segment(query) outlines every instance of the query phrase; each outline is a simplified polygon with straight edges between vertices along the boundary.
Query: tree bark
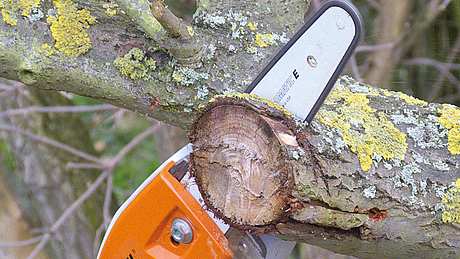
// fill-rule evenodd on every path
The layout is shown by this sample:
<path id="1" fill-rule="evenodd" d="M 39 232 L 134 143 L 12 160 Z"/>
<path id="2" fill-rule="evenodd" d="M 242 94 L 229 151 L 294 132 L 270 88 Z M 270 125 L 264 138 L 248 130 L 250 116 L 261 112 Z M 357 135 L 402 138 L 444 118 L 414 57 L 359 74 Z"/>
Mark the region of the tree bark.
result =
<path id="1" fill-rule="evenodd" d="M 45 17 L 37 21 L 18 15 L 17 26 L 9 25 L 0 19 L 0 77 L 20 81 L 35 88 L 51 90 L 60 90 L 91 97 L 153 117 L 165 122 L 185 128 L 190 125 L 198 106 L 211 98 L 214 94 L 229 91 L 243 91 L 274 53 L 295 31 L 303 22 L 303 16 L 309 1 L 301 0 L 279 1 L 202 1 L 193 23 L 194 38 L 201 47 L 201 59 L 189 66 L 182 65 L 167 52 L 166 48 L 178 52 L 182 43 L 166 36 L 161 42 L 147 37 L 140 25 L 133 21 L 118 8 L 115 16 L 107 16 L 103 1 L 82 1 L 73 1 L 77 9 L 86 9 L 98 21 L 86 30 L 91 40 L 91 48 L 88 52 L 76 57 L 69 57 L 52 47 L 56 40 L 51 33 Z M 143 78 L 134 80 L 121 74 L 113 64 L 117 57 L 121 57 L 133 48 L 143 49 L 144 55 L 156 60 L 156 68 Z M 46 1 L 38 9 L 45 14 L 55 9 L 51 1 Z M 258 34 L 266 34 L 268 38 L 263 47 L 256 45 L 254 37 Z M 257 25 L 254 31 L 247 26 L 249 22 Z"/>
<path id="2" fill-rule="evenodd" d="M 231 106 L 248 107 L 246 130 L 241 142 L 217 143 L 236 129 L 225 125 L 241 125 L 233 122 L 239 116 L 230 116 L 219 123 L 220 134 L 197 134 L 208 129 L 195 125 L 191 140 L 200 148 L 194 155 L 193 167 L 209 206 L 235 226 L 256 231 L 274 231 L 285 237 L 321 246 L 340 253 L 365 257 L 456 257 L 459 253 L 458 191 L 453 184 L 459 177 L 458 108 L 426 103 L 401 94 L 379 90 L 342 78 L 337 89 L 309 128 L 298 125 L 287 115 L 259 101 L 232 100 Z M 194 39 L 202 46 L 201 59 L 191 66 L 182 65 L 165 50 L 180 47 L 180 43 L 169 38 L 151 40 L 120 9 L 116 16 L 108 16 L 101 1 L 74 1 L 77 7 L 87 9 L 98 21 L 88 29 L 92 47 L 87 53 L 74 57 L 65 56 L 61 51 L 41 45 L 55 43 L 45 19 L 18 18 L 16 27 L 0 21 L 0 76 L 21 81 L 34 88 L 66 91 L 96 98 L 188 129 L 201 106 L 217 94 L 243 91 L 284 41 L 283 32 L 288 38 L 302 22 L 305 8 L 309 1 L 203 1 L 193 22 Z M 142 61 L 149 60 L 149 66 L 144 65 L 134 79 L 124 76 L 114 65 L 115 58 L 123 56 L 134 47 L 142 49 Z M 224 195 L 217 195 L 222 186 L 208 170 L 215 168 L 229 182 L 232 189 L 221 189 L 239 201 L 225 208 Z M 44 13 L 52 12 L 53 6 L 48 2 L 38 8 Z M 254 163 L 258 178 L 251 177 L 250 164 Z M 280 170 L 278 176 L 261 169 Z M 254 132 L 248 125 L 260 127 L 261 132 Z M 211 165 L 199 156 L 212 158 Z M 259 209 L 265 218 L 257 217 Z M 225 156 L 235 159 L 224 162 Z M 154 70 L 150 58 L 156 62 Z M 260 142 L 264 138 L 272 143 Z M 237 128 L 235 135 L 242 133 Z"/>
<path id="3" fill-rule="evenodd" d="M 11 165 L 8 172 L 1 172 L 0 176 L 7 182 L 21 209 L 23 216 L 32 227 L 46 231 L 72 202 L 78 197 L 97 176 L 96 172 L 73 170 L 66 169 L 67 162 L 81 162 L 79 159 L 66 154 L 59 150 L 44 145 L 40 145 L 26 137 L 16 134 L 7 133 L 7 152 L 0 152 L 0 158 L 6 164 Z M 96 228 L 101 224 L 102 213 L 100 211 L 104 197 L 104 189 L 95 194 L 95 198 L 85 203 L 79 211 L 68 219 L 68 223 L 62 226 L 58 232 L 54 234 L 46 250 L 51 258 L 93 258 L 93 245 Z M 0 120 L 0 121 L 39 135 L 44 135 L 85 151 L 89 153 L 95 153 L 84 123 L 79 119 L 78 115 L 60 114 L 45 114 L 29 114 L 25 117 L 18 116 Z M 0 106 L 2 110 L 35 105 L 45 106 L 52 105 L 71 105 L 71 102 L 59 93 L 32 89 L 24 95 L 4 96 L 0 98 Z M 8 162 L 5 157 L 9 156 Z"/>
<path id="4" fill-rule="evenodd" d="M 348 78 L 342 78 L 310 127 L 295 121 L 287 111 L 279 110 L 276 105 L 251 95 L 235 94 L 219 96 L 207 106 L 194 124 L 190 136 L 194 149 L 191 161 L 191 169 L 204 196 L 207 206 L 235 227 L 256 232 L 274 232 L 288 239 L 310 243 L 338 253 L 364 258 L 457 258 L 460 254 L 459 202 L 460 194 L 460 158 L 457 152 L 449 152 L 459 141 L 447 143 L 449 133 L 442 125 L 447 112 L 456 112 L 454 120 L 460 120 L 460 108 L 431 104 L 398 93 L 375 89 L 355 82 Z"/>

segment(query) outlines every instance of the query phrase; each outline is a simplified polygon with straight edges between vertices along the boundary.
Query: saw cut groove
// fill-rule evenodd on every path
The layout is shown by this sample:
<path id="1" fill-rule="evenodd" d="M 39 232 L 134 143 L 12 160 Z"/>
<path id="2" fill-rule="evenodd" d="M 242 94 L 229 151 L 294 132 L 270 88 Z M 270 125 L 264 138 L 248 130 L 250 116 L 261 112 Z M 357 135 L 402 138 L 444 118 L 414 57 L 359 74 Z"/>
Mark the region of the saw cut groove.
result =
<path id="1" fill-rule="evenodd" d="M 197 120 L 190 136 L 194 151 L 191 157 L 191 169 L 196 178 L 197 183 L 208 207 L 229 223 L 240 227 L 251 226 L 265 226 L 279 221 L 284 216 L 292 182 L 292 173 L 290 167 L 285 161 L 285 145 L 296 145 L 295 137 L 291 130 L 280 121 L 266 116 L 248 106 L 224 103 L 210 108 Z"/>

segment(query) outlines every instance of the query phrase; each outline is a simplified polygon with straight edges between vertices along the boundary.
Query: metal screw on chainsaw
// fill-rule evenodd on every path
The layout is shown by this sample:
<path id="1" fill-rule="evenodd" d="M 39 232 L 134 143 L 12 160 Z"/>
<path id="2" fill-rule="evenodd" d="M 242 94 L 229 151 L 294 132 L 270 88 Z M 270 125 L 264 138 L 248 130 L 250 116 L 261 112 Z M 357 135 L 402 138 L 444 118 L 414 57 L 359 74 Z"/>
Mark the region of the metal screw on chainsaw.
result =
<path id="1" fill-rule="evenodd" d="M 311 55 L 310 54 L 307 58 L 307 62 L 309 66 L 313 68 L 317 67 L 318 63 L 315 57 Z"/>
<path id="2" fill-rule="evenodd" d="M 186 221 L 180 218 L 176 218 L 175 220 L 174 218 L 171 228 L 171 238 L 176 242 L 182 244 L 190 244 L 193 238 L 193 231 L 189 223 Z"/>

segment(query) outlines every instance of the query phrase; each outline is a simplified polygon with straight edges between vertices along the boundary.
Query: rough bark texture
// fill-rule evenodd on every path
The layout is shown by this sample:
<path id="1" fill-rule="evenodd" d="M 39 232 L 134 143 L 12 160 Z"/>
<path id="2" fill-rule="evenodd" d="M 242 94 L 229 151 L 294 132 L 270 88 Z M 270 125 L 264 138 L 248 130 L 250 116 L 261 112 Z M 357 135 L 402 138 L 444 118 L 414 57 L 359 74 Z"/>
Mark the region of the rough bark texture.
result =
<path id="1" fill-rule="evenodd" d="M 359 84 L 348 78 L 342 78 L 310 127 L 293 121 L 286 112 L 276 111 L 276 107 L 250 95 L 236 94 L 219 97 L 210 104 L 196 122 L 191 133 L 191 140 L 194 145 L 194 152 L 191 165 L 208 206 L 236 227 L 258 231 L 273 231 L 287 238 L 320 246 L 339 253 L 365 258 L 455 258 L 460 255 L 459 198 L 460 159 L 453 146 L 460 143 L 450 141 L 452 132 L 443 127 L 443 119 L 450 108 L 458 114 L 451 118 L 459 123 L 460 110 L 456 107 L 431 104 L 398 93 L 375 89 Z M 293 185 L 275 182 L 279 175 L 290 175 L 282 179 L 293 177 Z M 284 197 L 282 205 L 271 201 L 280 195 Z M 265 222 L 258 219 L 257 215 L 263 215 L 271 222 Z M 270 189 L 263 185 L 267 182 L 278 185 Z"/>
<path id="2" fill-rule="evenodd" d="M 23 216 L 32 227 L 45 231 L 50 227 L 63 212 L 86 188 L 97 176 L 96 172 L 73 170 L 66 169 L 66 163 L 71 162 L 79 162 L 78 158 L 73 157 L 59 150 L 44 145 L 40 145 L 26 137 L 16 134 L 7 134 L 7 146 L 0 153 L 0 161 L 9 166 L 9 170 L 1 173 L 1 179 L 7 183 L 19 204 Z M 104 192 L 102 188 L 94 199 L 85 203 L 83 207 L 62 226 L 49 243 L 47 251 L 51 258 L 93 258 L 93 246 L 95 231 L 101 222 L 102 214 L 100 210 L 103 203 Z M 16 126 L 27 131 L 54 139 L 88 152 L 94 152 L 88 133 L 78 115 L 60 114 L 28 114 L 27 117 L 17 116 L 10 118 L 2 118 L 1 122 Z M 0 97 L 0 108 L 3 110 L 33 105 L 71 105 L 70 101 L 58 93 L 45 91 L 32 90 L 25 95 Z"/>
<path id="3" fill-rule="evenodd" d="M 229 91 L 243 91 L 271 56 L 302 23 L 308 1 L 301 0 L 277 1 L 203 1 L 193 22 L 194 38 L 202 48 L 200 62 L 191 67 L 181 65 L 158 45 L 166 47 L 179 53 L 181 43 L 167 37 L 159 43 L 147 38 L 135 21 L 131 21 L 119 8 L 114 8 L 116 15 L 109 16 L 101 1 L 74 1 L 76 8 L 88 10 L 98 21 L 85 30 L 91 39 L 90 50 L 85 54 L 69 57 L 52 47 L 54 42 L 60 41 L 66 46 L 64 37 L 68 35 L 51 34 L 50 25 L 46 23 L 46 17 L 38 20 L 20 16 L 18 12 L 17 26 L 11 26 L 0 19 L 0 76 L 6 78 L 20 81 L 28 85 L 42 89 L 62 90 L 96 98 L 182 127 L 189 125 L 199 104 L 205 102 L 214 94 Z M 124 77 L 114 65 L 115 59 L 124 55 L 133 48 L 141 48 L 146 57 L 156 60 L 156 68 L 139 79 L 128 72 Z M 44 1 L 39 9 L 46 15 L 54 7 L 51 1 Z M 65 29 L 73 28 L 73 24 L 79 24 L 78 20 L 69 19 L 66 26 L 56 23 Z M 250 22 L 257 27 L 247 26 Z M 256 40 L 257 34 L 266 36 L 260 37 Z M 86 41 L 82 46 L 88 46 Z"/>
<path id="4" fill-rule="evenodd" d="M 273 137 L 277 131 L 270 126 L 265 134 L 282 153 L 290 156 L 284 162 L 289 163 L 294 180 L 289 199 L 285 199 L 288 216 L 275 211 L 268 226 L 261 227 L 262 231 L 276 231 L 289 238 L 314 244 L 345 254 L 352 254 L 362 258 L 389 257 L 394 258 L 421 257 L 450 258 L 458 256 L 460 244 L 459 235 L 459 147 L 459 108 L 425 103 L 404 95 L 375 89 L 343 78 L 337 88 L 310 127 L 296 132 L 301 126 L 288 126 L 296 137 L 298 150 L 290 150 Z M 284 32 L 288 38 L 302 22 L 305 9 L 309 1 L 204 1 L 193 21 L 194 37 L 203 47 L 200 61 L 192 66 L 183 66 L 157 45 L 171 49 L 180 48 L 180 44 L 167 38 L 162 41 L 151 42 L 119 9 L 116 15 L 99 1 L 74 1 L 77 8 L 85 8 L 98 20 L 81 37 L 90 36 L 91 47 L 88 52 L 81 53 L 65 45 L 65 37 L 54 32 L 66 32 L 56 23 L 50 27 L 43 18 L 18 16 L 16 27 L 0 21 L 0 76 L 21 81 L 35 88 L 67 91 L 96 98 L 186 128 L 190 125 L 200 105 L 218 93 L 243 91 L 279 46 L 285 42 Z M 42 0 L 41 13 L 53 12 L 53 3 Z M 70 20 L 63 29 L 81 26 L 82 22 Z M 240 208 L 234 206 L 231 211 L 220 208 L 213 208 L 229 215 Z M 246 226 L 250 219 L 243 213 L 234 217 L 245 219 Z M 60 41 L 62 51 L 49 47 Z M 123 56 L 135 46 L 142 50 Z M 268 110 L 269 118 L 284 121 Z M 257 105 L 250 109 L 258 113 L 265 113 Z M 215 166 L 220 170 L 223 161 L 219 157 Z M 91 19 L 85 15 L 83 23 L 93 23 Z M 64 56 L 65 52 L 78 55 L 72 57 Z M 113 62 L 120 57 L 127 57 L 119 62 Z M 267 159 L 266 154 L 261 153 L 261 159 Z M 260 204 L 246 208 L 260 208 Z M 298 139 L 300 132 L 306 137 Z M 240 175 L 250 175 L 246 170 Z M 211 204 L 211 195 L 206 201 Z M 258 118 L 252 112 L 251 118 Z M 238 156 L 245 156 L 231 151 Z"/>

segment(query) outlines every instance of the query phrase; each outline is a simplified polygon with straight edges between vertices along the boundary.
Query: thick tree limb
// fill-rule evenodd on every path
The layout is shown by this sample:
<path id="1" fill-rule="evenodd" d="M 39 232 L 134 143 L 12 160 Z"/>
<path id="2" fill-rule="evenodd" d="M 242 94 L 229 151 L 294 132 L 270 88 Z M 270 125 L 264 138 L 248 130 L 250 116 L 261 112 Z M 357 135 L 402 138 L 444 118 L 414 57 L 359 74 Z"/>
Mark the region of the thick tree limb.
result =
<path id="1" fill-rule="evenodd" d="M 224 172 L 238 163 L 222 164 L 224 155 L 244 159 L 249 156 L 268 168 L 277 169 L 291 168 L 276 182 L 278 186 L 268 186 L 274 206 L 271 212 L 263 202 L 253 208 L 262 208 L 265 219 L 255 218 L 235 204 L 227 210 L 221 207 L 225 202 L 210 203 L 217 186 L 215 182 L 203 188 L 215 188 L 208 195 L 207 202 L 236 226 L 261 231 L 275 231 L 288 238 L 315 244 L 337 252 L 365 257 L 380 255 L 399 258 L 414 256 L 448 257 L 458 255 L 460 245 L 456 209 L 458 196 L 453 184 L 459 176 L 457 108 L 426 103 L 401 94 L 378 90 L 344 78 L 313 124 L 306 129 L 292 123 L 286 125 L 287 131 L 274 127 L 290 120 L 285 115 L 257 102 L 248 116 L 261 125 L 259 134 L 265 134 L 272 144 L 260 145 L 261 149 L 234 146 L 236 141 L 225 143 L 225 151 L 221 143 L 205 146 L 205 136 L 225 136 L 227 128 L 222 126 L 223 135 L 204 134 L 193 141 L 203 141 L 203 151 L 193 155 L 207 157 L 206 149 L 215 148 L 222 156 L 198 161 L 204 169 L 209 168 L 203 161 L 214 161 L 213 166 Z M 268 1 L 212 1 L 194 18 L 194 27 L 204 51 L 199 68 L 181 66 L 167 54 L 155 48 L 125 15 L 106 17 L 99 3 L 76 1 L 79 7 L 86 7 L 99 21 L 89 29 L 93 48 L 84 55 L 70 58 L 58 53 L 45 52 L 40 44 L 54 42 L 49 33 L 49 26 L 43 21 L 30 22 L 19 18 L 16 28 L 0 22 L 0 76 L 21 81 L 31 86 L 43 89 L 62 90 L 92 97 L 187 128 L 196 116 L 199 105 L 205 103 L 216 93 L 243 91 L 283 40 L 282 33 L 290 35 L 303 19 L 304 1 Z M 146 57 L 156 60 L 156 67 L 146 78 L 135 80 L 122 77 L 113 64 L 114 59 L 134 47 L 142 48 Z M 261 196 L 253 185 L 254 177 L 245 177 L 242 182 L 250 185 L 238 186 L 256 200 Z M 243 167 L 237 174 L 252 175 Z M 243 196 L 240 204 L 248 204 L 249 197 Z M 280 157 L 279 164 L 266 164 Z M 241 145 L 254 141 L 247 137 Z M 258 15 L 246 12 L 258 9 Z M 265 41 L 255 41 L 257 34 Z M 203 173 L 202 181 L 210 179 Z M 259 114 L 265 114 L 266 119 L 260 119 Z"/>
<path id="2" fill-rule="evenodd" d="M 38 21 L 31 22 L 26 18 L 19 18 L 15 27 L 0 21 L 0 76 L 21 81 L 28 85 L 42 89 L 61 90 L 92 97 L 183 127 L 190 123 L 197 106 L 215 94 L 227 91 L 243 91 L 270 57 L 285 40 L 283 33 L 289 37 L 302 22 L 306 1 L 280 1 L 210 1 L 205 5 L 201 4 L 200 13 L 196 15 L 193 24 L 197 45 L 202 46 L 204 56 L 199 63 L 202 68 L 193 68 L 181 66 L 166 53 L 155 49 L 156 43 L 149 40 L 131 19 L 120 12 L 112 17 L 106 16 L 102 1 L 74 1 L 78 8 L 86 8 L 98 21 L 87 30 L 91 38 L 92 48 L 86 54 L 76 57 L 67 57 L 55 50 L 51 51 L 41 44 L 45 43 L 52 46 L 55 39 L 50 34 L 49 27 L 44 18 Z M 125 54 L 133 47 L 143 49 L 146 56 L 151 57 L 156 61 L 156 69 L 150 73 L 146 79 L 134 80 L 122 76 L 112 63 L 116 58 Z M 266 48 L 255 45 L 256 33 L 269 35 Z M 250 22 L 258 25 L 254 32 L 246 25 Z M 39 8 L 46 14 L 50 6 L 44 5 Z M 179 42 L 172 41 L 167 43 L 179 46 Z M 259 10 L 257 14 L 253 10 Z"/>
<path id="3" fill-rule="evenodd" d="M 460 160 L 459 139 L 454 136 L 460 125 L 460 108 L 430 104 L 402 94 L 370 88 L 343 77 L 310 127 L 294 122 L 285 111 L 250 95 L 235 94 L 217 98 L 206 109 L 194 125 L 191 134 L 194 151 L 191 161 L 191 167 L 208 206 L 229 223 L 239 228 L 259 232 L 274 232 L 290 239 L 307 242 L 340 253 L 365 258 L 455 258 L 460 254 Z M 456 122 L 454 128 L 444 124 L 447 117 Z"/>

